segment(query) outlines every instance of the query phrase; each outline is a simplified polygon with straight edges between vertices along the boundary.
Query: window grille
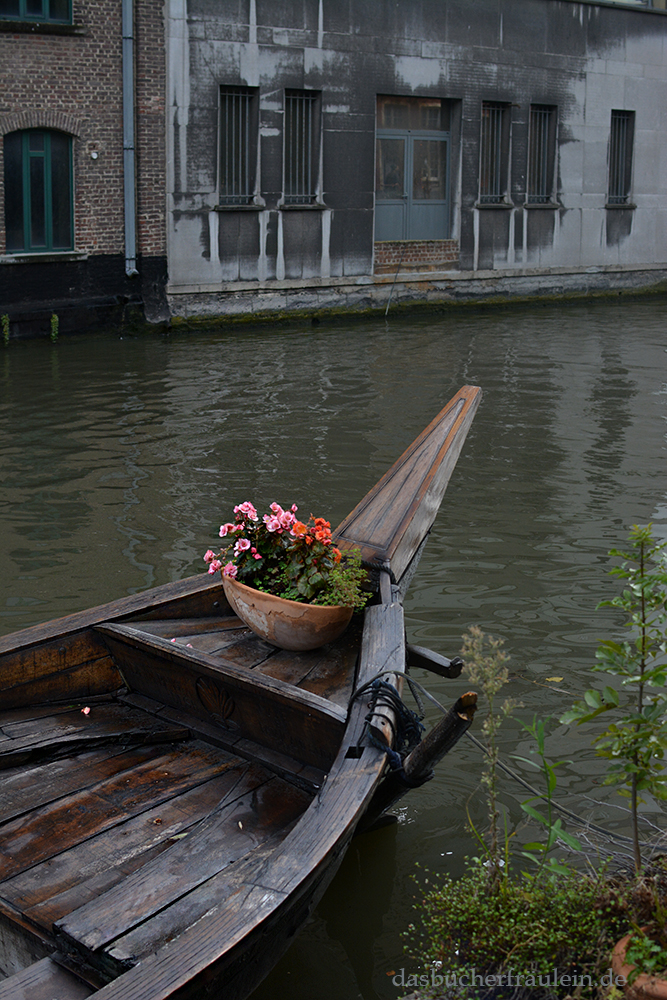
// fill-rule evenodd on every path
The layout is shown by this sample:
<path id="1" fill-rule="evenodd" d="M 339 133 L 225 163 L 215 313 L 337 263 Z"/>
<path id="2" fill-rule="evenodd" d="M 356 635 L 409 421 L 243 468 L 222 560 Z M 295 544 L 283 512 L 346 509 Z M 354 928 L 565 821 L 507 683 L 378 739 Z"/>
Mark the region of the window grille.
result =
<path id="1" fill-rule="evenodd" d="M 318 95 L 314 92 L 285 91 L 285 157 L 284 200 L 285 204 L 309 204 L 314 202 L 316 197 L 319 130 L 317 126 Z"/>
<path id="2" fill-rule="evenodd" d="M 245 88 L 221 88 L 220 135 L 220 203 L 224 205 L 245 205 L 252 202 L 254 194 L 254 156 L 256 148 L 254 138 L 254 113 L 255 95 L 253 90 Z"/>
<path id="3" fill-rule="evenodd" d="M 70 136 L 57 131 L 27 130 L 4 135 L 4 156 L 6 245 L 8 252 L 34 252 L 73 249 L 72 188 L 72 149 Z"/>
<path id="4" fill-rule="evenodd" d="M 480 204 L 496 204 L 504 201 L 507 187 L 509 144 L 509 105 L 485 101 L 482 105 L 480 154 Z"/>
<path id="5" fill-rule="evenodd" d="M 530 110 L 527 190 L 527 202 L 534 204 L 547 204 L 552 200 L 553 190 L 553 169 L 555 149 L 555 108 L 544 105 L 531 105 Z"/>
<path id="6" fill-rule="evenodd" d="M 615 205 L 627 204 L 629 198 L 631 185 L 633 136 L 634 128 L 634 112 L 612 110 L 609 149 L 609 177 L 608 204 Z"/>
<path id="7" fill-rule="evenodd" d="M 0 0 L 0 19 L 53 22 L 58 23 L 71 23 L 71 0 Z"/>

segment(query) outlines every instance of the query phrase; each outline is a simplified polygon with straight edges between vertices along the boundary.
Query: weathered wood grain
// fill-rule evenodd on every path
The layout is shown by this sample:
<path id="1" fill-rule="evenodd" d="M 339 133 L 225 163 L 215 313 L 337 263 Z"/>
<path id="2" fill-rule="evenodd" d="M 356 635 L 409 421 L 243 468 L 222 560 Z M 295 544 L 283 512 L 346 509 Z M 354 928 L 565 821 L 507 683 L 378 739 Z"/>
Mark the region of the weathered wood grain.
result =
<path id="1" fill-rule="evenodd" d="M 152 617 L 193 617 L 229 615 L 230 610 L 225 598 L 221 579 L 214 580 L 206 574 L 198 574 L 183 580 L 167 584 L 87 610 L 0 637 L 0 655 L 9 653 L 13 655 L 52 641 L 57 642 L 102 622 L 124 620 L 134 617 L 149 621 Z"/>
<path id="2" fill-rule="evenodd" d="M 82 1000 L 94 992 L 93 988 L 57 964 L 50 958 L 45 958 L 5 981 L 0 981 L 0 1000 L 61 1000 Z"/>
<path id="3" fill-rule="evenodd" d="M 344 731 L 345 713 L 341 708 L 313 694 L 257 672 L 250 672 L 220 656 L 182 647 L 159 637 L 152 637 L 123 624 L 100 627 L 131 691 L 156 699 L 165 705 L 179 709 L 269 748 L 284 753 L 306 764 L 327 770 Z"/>
<path id="4" fill-rule="evenodd" d="M 222 906 L 246 885 L 250 873 L 267 860 L 289 830 L 289 826 L 279 834 L 271 835 L 231 867 L 207 880 L 146 922 L 137 926 L 127 934 L 118 938 L 109 945 L 105 959 L 109 967 L 124 970 L 154 952 L 157 942 L 173 940 L 209 912 Z"/>
<path id="5" fill-rule="evenodd" d="M 187 753 L 180 752 L 177 746 L 156 760 L 140 764 L 128 772 L 117 775 L 90 789 L 74 794 L 3 825 L 0 838 L 0 881 L 57 854 L 79 842 L 119 823 L 123 820 L 169 799 L 179 791 L 192 787 L 234 766 L 228 755 L 211 747 L 189 744 Z"/>
<path id="6" fill-rule="evenodd" d="M 107 748 L 58 759 L 39 766 L 16 768 L 10 776 L 2 775 L 2 793 L 0 797 L 0 824 L 37 808 L 42 807 L 76 791 L 82 791 L 104 779 L 136 765 L 140 762 L 157 756 L 162 752 L 160 746 L 150 745 L 124 750 L 117 747 L 112 749 Z"/>
<path id="7" fill-rule="evenodd" d="M 172 742 L 188 738 L 189 732 L 181 727 L 170 726 L 159 720 L 125 706 L 112 703 L 99 703 L 86 715 L 79 708 L 42 717 L 3 724 L 3 731 L 10 739 L 0 744 L 0 768 L 69 755 L 101 745 L 108 746 Z"/>
<path id="8" fill-rule="evenodd" d="M 47 863 L 34 866 L 0 884 L 0 896 L 19 909 L 38 924 L 50 930 L 51 923 L 87 902 L 119 881 L 172 843 L 172 838 L 179 836 L 211 813 L 247 770 L 247 762 L 240 761 L 224 773 L 169 798 L 95 835 L 48 859 Z"/>
<path id="9" fill-rule="evenodd" d="M 107 654 L 96 659 L 92 659 L 75 665 L 56 669 L 35 679 L 26 681 L 21 680 L 21 667 L 14 665 L 5 675 L 3 663 L 3 681 L 9 684 L 13 677 L 17 679 L 15 685 L 2 689 L 2 706 L 8 708 L 47 703 L 51 701 L 82 700 L 102 695 L 110 695 L 121 687 L 123 681 L 111 657 Z"/>
<path id="10" fill-rule="evenodd" d="M 335 543 L 344 548 L 359 547 L 366 562 L 378 568 L 391 569 L 395 579 L 399 580 L 432 525 L 481 398 L 481 389 L 465 385 L 437 416 L 334 532 Z"/>
<path id="11" fill-rule="evenodd" d="M 384 769 L 385 755 L 370 745 L 354 751 L 363 734 L 366 705 L 354 702 L 344 740 L 324 787 L 295 827 L 268 859 L 253 867 L 252 874 L 219 909 L 213 909 L 194 925 L 104 988 L 95 1000 L 164 1000 L 169 997 L 195 998 L 199 989 L 224 975 L 227 985 L 243 966 L 245 960 L 235 950 L 242 940 L 250 953 L 259 955 L 259 941 L 266 942 L 262 930 L 273 933 L 285 944 L 336 868 L 352 832 Z M 376 660 L 399 672 L 403 665 L 403 650 L 391 652 L 375 633 L 384 613 L 370 607 L 365 613 L 369 621 L 362 648 L 359 684 L 376 674 Z M 242 983 L 237 994 L 234 987 L 228 995 L 236 997 L 244 994 Z M 222 883 L 232 872 L 218 876 Z M 393 615 L 402 614 L 398 604 Z"/>
<path id="12" fill-rule="evenodd" d="M 239 621 L 238 616 L 233 615 L 217 616 L 213 615 L 195 618 L 166 618 L 155 620 L 141 621 L 133 620 L 133 624 L 143 631 L 170 639 L 174 637 L 188 637 L 210 633 L 216 633 L 228 630 L 237 630 L 245 628 Z"/>
<path id="13" fill-rule="evenodd" d="M 273 777 L 267 780 L 267 772 L 252 766 L 235 789 L 233 800 L 228 796 L 216 811 L 166 852 L 119 885 L 58 923 L 56 930 L 86 949 L 96 951 L 158 913 L 285 828 L 292 825 L 309 804 L 309 797 Z M 154 948 L 161 942 L 162 922 L 156 920 Z"/>
<path id="14" fill-rule="evenodd" d="M 143 708 L 170 722 L 187 727 L 193 736 L 231 751 L 246 760 L 260 764 L 283 779 L 307 792 L 311 793 L 321 788 L 326 774 L 320 769 L 308 765 L 279 751 L 270 749 L 257 742 L 249 740 L 231 732 L 209 724 L 187 713 L 171 708 L 139 695 L 128 694 L 120 697 L 123 701 Z"/>

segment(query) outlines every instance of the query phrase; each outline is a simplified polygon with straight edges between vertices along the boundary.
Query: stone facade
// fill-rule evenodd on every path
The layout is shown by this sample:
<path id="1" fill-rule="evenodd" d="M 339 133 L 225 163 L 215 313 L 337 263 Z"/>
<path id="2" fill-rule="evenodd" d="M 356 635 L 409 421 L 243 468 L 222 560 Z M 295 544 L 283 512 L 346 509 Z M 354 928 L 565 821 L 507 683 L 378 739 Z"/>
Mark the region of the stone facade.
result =
<path id="1" fill-rule="evenodd" d="M 19 130 L 56 130 L 72 137 L 73 246 L 67 251 L 17 253 L 7 251 L 4 192 L 0 189 L 0 313 L 9 315 L 12 330 L 38 334 L 48 330 L 51 313 L 58 314 L 61 332 L 121 319 L 129 304 L 144 305 L 149 317 L 165 316 L 166 246 L 164 199 L 166 158 L 164 124 L 165 58 L 162 8 L 151 0 L 137 0 L 134 13 L 136 169 L 136 276 L 126 274 L 123 143 L 122 27 L 120 0 L 74 0 L 71 24 L 0 20 L 0 139 Z M 0 186 L 4 177 L 4 142 L 0 142 Z"/>
<path id="2" fill-rule="evenodd" d="M 655 287 L 667 273 L 667 73 L 667 18 L 663 9 L 576 0 L 408 0 L 270 0 L 167 0 L 169 79 L 167 141 L 172 166 L 168 178 L 169 300 L 172 314 L 180 317 L 249 314 L 341 308 L 378 308 L 389 295 L 387 276 L 397 273 L 387 245 L 407 236 L 386 235 L 401 214 L 401 196 L 417 220 L 429 217 L 417 188 L 417 144 L 405 171 L 413 170 L 414 187 L 381 202 L 394 180 L 380 177 L 381 141 L 399 137 L 398 118 L 380 121 L 381 104 L 440 105 L 438 123 L 418 135 L 405 125 L 401 134 L 407 143 L 446 141 L 438 216 L 426 238 L 408 238 L 392 302 L 464 300 L 487 295 L 491 275 L 492 297 Z M 251 188 L 245 205 L 223 199 L 225 127 L 222 103 L 234 91 L 256 109 L 247 115 Z M 295 156 L 288 107 L 295 95 L 312 95 L 318 135 L 311 139 L 317 177 L 301 206 L 288 200 L 288 162 Z M 432 257 L 433 247 L 458 244 L 458 259 Z M 615 113 L 625 131 L 620 155 L 612 121 Z M 390 227 L 377 236 L 380 213 Z M 611 179 L 624 190 L 612 196 Z"/>

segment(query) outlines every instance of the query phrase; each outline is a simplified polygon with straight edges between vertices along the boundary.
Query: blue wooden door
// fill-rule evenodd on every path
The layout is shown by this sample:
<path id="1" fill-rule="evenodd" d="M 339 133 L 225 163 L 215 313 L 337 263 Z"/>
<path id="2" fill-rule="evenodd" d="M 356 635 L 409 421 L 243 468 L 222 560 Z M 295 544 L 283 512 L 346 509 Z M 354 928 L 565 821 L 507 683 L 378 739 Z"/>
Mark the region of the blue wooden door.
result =
<path id="1" fill-rule="evenodd" d="M 376 161 L 375 236 L 375 241 L 442 239 L 449 236 L 449 137 L 441 132 L 377 130 Z"/>

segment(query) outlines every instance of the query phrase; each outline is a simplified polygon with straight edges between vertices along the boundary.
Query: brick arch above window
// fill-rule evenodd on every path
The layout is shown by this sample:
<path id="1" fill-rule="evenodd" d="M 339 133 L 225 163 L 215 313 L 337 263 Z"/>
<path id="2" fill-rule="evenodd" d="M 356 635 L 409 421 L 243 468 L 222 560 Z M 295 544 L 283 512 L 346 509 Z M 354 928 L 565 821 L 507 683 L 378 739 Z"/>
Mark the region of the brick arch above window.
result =
<path id="1" fill-rule="evenodd" d="M 32 110 L 0 115 L 0 136 L 16 131 L 37 128 L 59 130 L 78 137 L 82 131 L 83 125 L 82 119 L 58 110 L 45 110 Z"/>

